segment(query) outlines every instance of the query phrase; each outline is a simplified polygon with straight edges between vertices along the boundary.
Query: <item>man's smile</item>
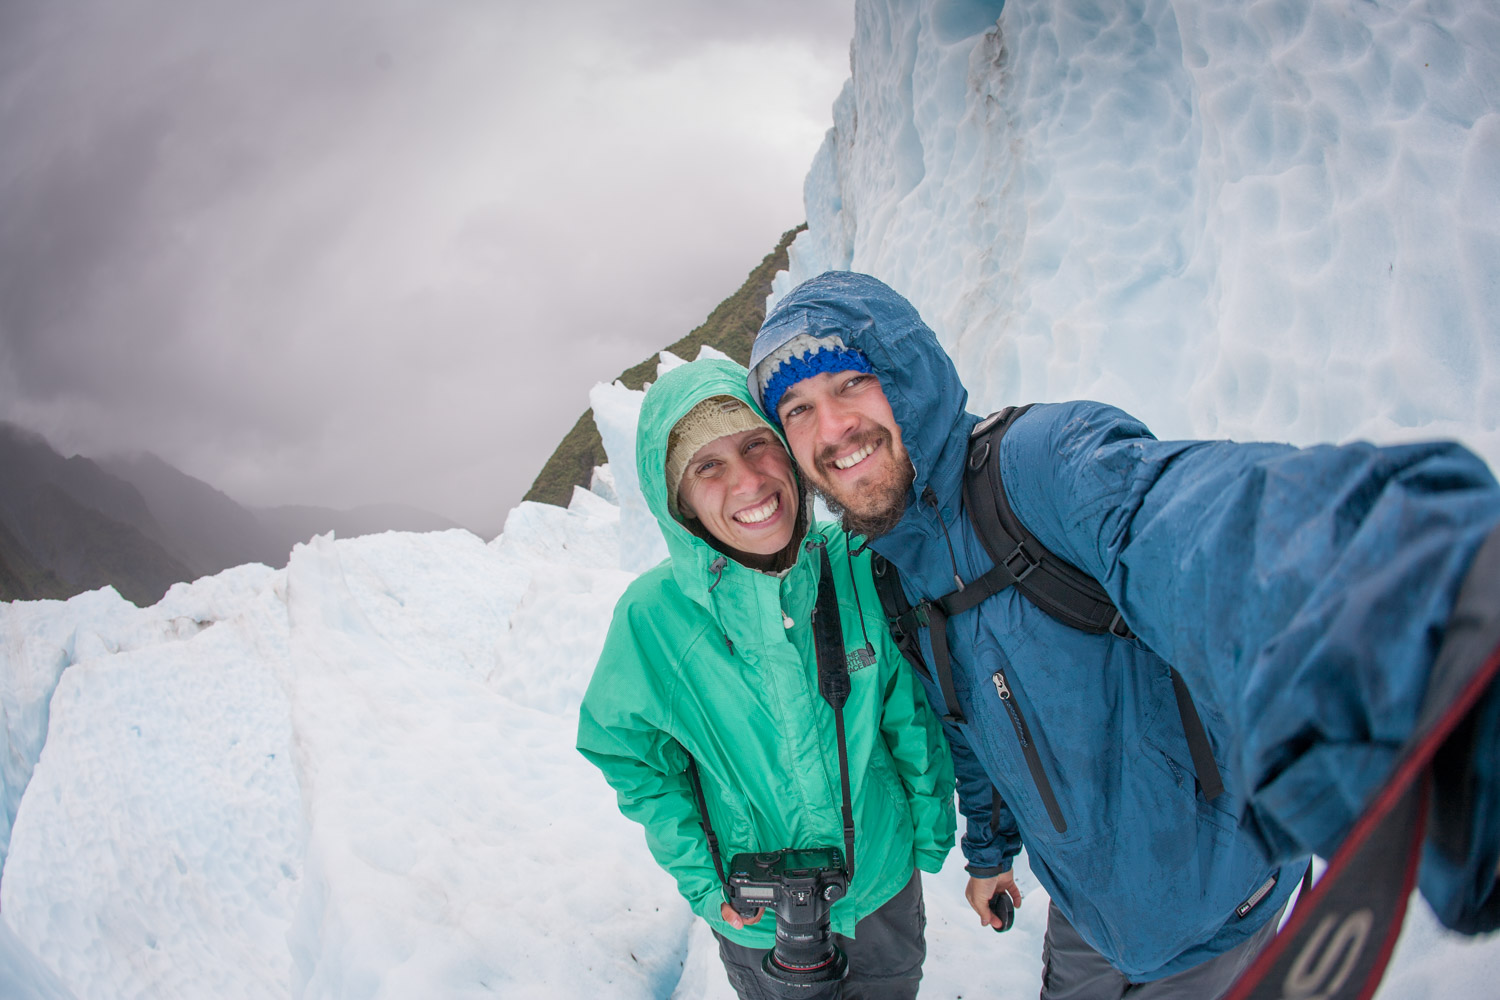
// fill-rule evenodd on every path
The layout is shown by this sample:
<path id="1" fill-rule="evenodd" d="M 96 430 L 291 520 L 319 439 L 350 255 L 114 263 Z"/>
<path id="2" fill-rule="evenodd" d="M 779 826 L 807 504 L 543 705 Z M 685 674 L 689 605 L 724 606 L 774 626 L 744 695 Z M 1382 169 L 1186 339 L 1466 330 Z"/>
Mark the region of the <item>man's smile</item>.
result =
<path id="1" fill-rule="evenodd" d="M 846 470 L 858 464 L 875 451 L 878 443 L 872 441 L 844 458 L 837 459 L 832 462 L 833 466 L 841 471 Z"/>

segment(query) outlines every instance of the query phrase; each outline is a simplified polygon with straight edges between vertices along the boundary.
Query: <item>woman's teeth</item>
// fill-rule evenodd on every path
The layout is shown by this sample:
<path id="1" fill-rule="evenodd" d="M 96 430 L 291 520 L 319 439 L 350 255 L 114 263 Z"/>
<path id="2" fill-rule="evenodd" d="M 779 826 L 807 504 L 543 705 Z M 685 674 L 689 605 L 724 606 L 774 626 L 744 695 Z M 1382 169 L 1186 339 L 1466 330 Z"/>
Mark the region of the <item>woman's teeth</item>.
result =
<path id="1" fill-rule="evenodd" d="M 735 515 L 735 520 L 745 523 L 751 524 L 763 522 L 772 516 L 779 508 L 779 494 L 773 494 L 766 503 L 754 509 L 741 512 Z"/>

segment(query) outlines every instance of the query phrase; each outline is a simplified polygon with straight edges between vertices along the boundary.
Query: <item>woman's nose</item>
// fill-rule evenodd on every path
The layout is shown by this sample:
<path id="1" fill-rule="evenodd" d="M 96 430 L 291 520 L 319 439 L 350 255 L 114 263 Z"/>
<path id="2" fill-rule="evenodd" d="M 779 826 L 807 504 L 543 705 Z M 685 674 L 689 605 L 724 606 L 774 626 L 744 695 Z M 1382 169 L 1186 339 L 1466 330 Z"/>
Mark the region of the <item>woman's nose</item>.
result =
<path id="1" fill-rule="evenodd" d="M 759 491 L 766 478 L 763 472 L 747 461 L 737 461 L 732 471 L 733 477 L 731 488 L 732 493 L 739 495 L 748 495 Z"/>

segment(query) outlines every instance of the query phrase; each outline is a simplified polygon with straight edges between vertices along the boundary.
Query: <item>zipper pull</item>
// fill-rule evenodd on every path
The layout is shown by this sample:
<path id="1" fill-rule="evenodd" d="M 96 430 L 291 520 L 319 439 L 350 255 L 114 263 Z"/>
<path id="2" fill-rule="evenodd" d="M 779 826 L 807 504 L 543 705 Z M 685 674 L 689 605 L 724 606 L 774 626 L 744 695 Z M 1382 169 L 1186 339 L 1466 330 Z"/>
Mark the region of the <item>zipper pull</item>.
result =
<path id="1" fill-rule="evenodd" d="M 1004 701 L 1009 701 L 1012 695 L 1007 683 L 1002 672 L 998 671 L 993 675 L 992 680 L 999 696 Z"/>

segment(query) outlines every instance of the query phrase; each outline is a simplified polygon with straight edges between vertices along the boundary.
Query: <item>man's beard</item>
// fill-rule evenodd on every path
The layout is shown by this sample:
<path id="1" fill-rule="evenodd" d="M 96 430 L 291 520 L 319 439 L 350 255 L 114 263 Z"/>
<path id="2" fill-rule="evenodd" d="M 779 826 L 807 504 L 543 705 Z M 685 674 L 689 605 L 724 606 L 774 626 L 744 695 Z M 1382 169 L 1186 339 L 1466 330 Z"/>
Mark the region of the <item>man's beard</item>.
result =
<path id="1" fill-rule="evenodd" d="M 892 464 L 890 474 L 880 481 L 861 486 L 855 495 L 856 510 L 815 483 L 811 483 L 815 493 L 822 498 L 832 513 L 839 518 L 846 533 L 872 538 L 886 534 L 898 524 L 905 511 L 908 491 L 913 483 L 915 472 L 905 453 L 894 455 L 893 440 L 889 432 L 882 428 L 864 435 L 855 442 L 857 449 L 872 441 L 878 441 L 877 453 L 882 449 L 890 451 Z M 817 461 L 820 473 L 831 464 L 832 447 Z"/>

